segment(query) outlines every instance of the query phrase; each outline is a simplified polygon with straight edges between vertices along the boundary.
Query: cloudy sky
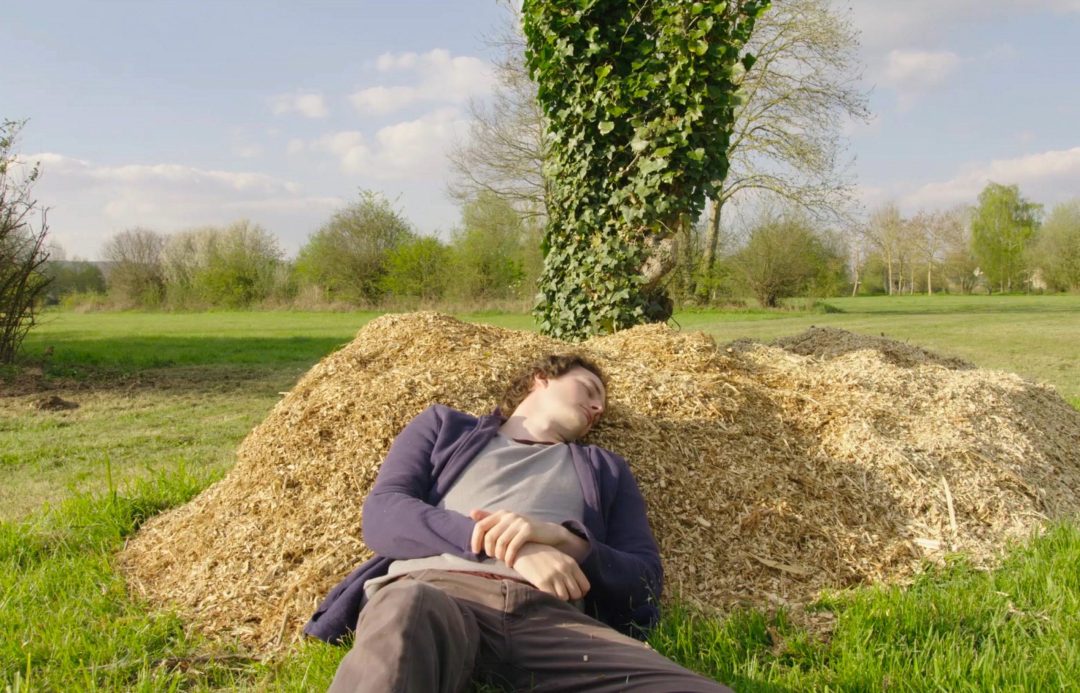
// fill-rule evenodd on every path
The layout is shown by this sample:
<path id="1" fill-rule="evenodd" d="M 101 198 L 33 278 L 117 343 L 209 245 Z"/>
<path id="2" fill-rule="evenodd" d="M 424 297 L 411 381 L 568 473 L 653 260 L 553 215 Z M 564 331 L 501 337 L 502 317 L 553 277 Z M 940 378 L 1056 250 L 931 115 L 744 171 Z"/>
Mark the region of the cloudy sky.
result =
<path id="1" fill-rule="evenodd" d="M 359 188 L 380 190 L 394 200 L 420 232 L 446 234 L 460 215 L 446 193 L 446 146 L 466 134 L 468 100 L 484 98 L 491 90 L 490 52 L 485 43 L 504 16 L 495 0 L 306 1 L 272 0 L 5 0 L 0 36 L 7 57 L 0 75 L 0 118 L 28 119 L 18 147 L 25 159 L 41 161 L 44 173 L 35 194 L 49 208 L 50 230 L 68 254 L 97 259 L 104 238 L 128 227 L 143 226 L 166 232 L 249 217 L 274 232 L 291 255 L 334 210 L 355 199 Z M 892 199 L 906 212 L 972 202 L 987 181 L 1019 184 L 1026 197 L 1050 205 L 1080 195 L 1080 63 L 1075 47 L 1080 39 L 1080 0 L 852 0 L 841 3 L 862 33 L 864 72 L 874 120 L 848 128 L 860 198 L 868 208 Z"/>

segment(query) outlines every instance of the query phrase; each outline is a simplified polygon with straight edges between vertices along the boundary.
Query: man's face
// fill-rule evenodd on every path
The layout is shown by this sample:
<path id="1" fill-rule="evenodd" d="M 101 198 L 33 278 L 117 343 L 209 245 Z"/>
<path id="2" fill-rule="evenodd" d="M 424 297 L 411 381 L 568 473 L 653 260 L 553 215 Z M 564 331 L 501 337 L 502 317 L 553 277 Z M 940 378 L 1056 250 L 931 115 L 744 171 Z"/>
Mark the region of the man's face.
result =
<path id="1" fill-rule="evenodd" d="M 575 367 L 558 377 L 545 380 L 539 376 L 535 376 L 533 388 L 529 396 L 537 398 L 537 406 L 549 419 L 551 425 L 565 441 L 577 440 L 585 435 L 602 415 L 606 405 L 606 394 L 603 383 L 597 375 L 582 367 Z"/>

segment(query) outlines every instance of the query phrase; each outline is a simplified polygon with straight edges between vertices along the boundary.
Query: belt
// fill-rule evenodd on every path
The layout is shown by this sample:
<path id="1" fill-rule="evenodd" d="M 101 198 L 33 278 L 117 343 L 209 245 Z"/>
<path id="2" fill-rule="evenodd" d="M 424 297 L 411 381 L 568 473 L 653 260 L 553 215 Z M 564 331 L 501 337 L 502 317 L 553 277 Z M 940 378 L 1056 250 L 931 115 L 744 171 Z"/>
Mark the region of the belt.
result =
<path id="1" fill-rule="evenodd" d="M 455 570 L 451 572 L 470 575 L 497 580 L 508 580 L 513 581 L 527 585 L 532 586 L 530 582 L 521 578 L 489 572 L 481 571 L 475 571 Z"/>

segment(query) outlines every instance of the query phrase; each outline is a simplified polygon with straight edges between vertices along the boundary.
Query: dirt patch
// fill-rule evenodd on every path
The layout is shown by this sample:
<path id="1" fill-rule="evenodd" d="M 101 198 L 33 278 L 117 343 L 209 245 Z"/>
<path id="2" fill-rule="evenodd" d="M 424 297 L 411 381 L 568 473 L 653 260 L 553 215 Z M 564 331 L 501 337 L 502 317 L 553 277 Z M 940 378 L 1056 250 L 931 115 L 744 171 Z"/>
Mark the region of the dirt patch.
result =
<path id="1" fill-rule="evenodd" d="M 830 359 L 856 351 L 869 349 L 875 351 L 886 361 L 898 366 L 908 367 L 926 364 L 934 364 L 954 369 L 974 369 L 975 365 L 958 358 L 943 356 L 917 346 L 887 338 L 853 333 L 841 329 L 811 326 L 809 329 L 797 335 L 776 339 L 771 344 L 797 354 Z"/>
<path id="2" fill-rule="evenodd" d="M 47 397 L 38 398 L 31 401 L 30 407 L 37 410 L 48 411 L 63 411 L 77 409 L 80 405 L 73 401 L 63 399 L 55 394 Z"/>
<path id="3" fill-rule="evenodd" d="M 667 594 L 718 611 L 737 606 L 798 607 L 815 599 L 822 588 L 904 581 L 948 551 L 964 551 L 976 565 L 993 565 L 1007 541 L 1026 538 L 1047 519 L 1080 512 L 1080 416 L 1052 390 L 1010 374 L 946 366 L 927 355 L 897 363 L 909 345 L 882 342 L 819 359 L 761 343 L 718 348 L 709 336 L 646 325 L 580 345 L 610 373 L 609 412 L 588 440 L 626 456 L 641 486 L 664 558 Z M 233 471 L 188 504 L 153 518 L 128 543 L 118 560 L 134 591 L 159 604 L 172 604 L 210 637 L 238 638 L 256 652 L 270 653 L 301 639 L 301 628 L 328 589 L 371 553 L 361 542 L 361 507 L 390 443 L 409 419 L 436 401 L 477 414 L 491 412 L 509 376 L 532 357 L 569 346 L 532 333 L 464 323 L 433 313 L 382 316 L 361 330 L 354 341 L 314 366 L 243 441 Z"/>

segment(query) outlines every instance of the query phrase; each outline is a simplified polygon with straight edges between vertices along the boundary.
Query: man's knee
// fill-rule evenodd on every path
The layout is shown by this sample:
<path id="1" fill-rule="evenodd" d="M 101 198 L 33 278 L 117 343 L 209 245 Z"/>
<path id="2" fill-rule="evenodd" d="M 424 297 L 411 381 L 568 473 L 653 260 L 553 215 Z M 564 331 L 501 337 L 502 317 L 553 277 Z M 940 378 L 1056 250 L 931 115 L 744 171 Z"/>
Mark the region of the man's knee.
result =
<path id="1" fill-rule="evenodd" d="M 380 589 L 371 599 L 361 612 L 357 628 L 358 633 L 364 629 L 365 621 L 378 623 L 384 636 L 387 628 L 391 630 L 407 630 L 418 627 L 427 630 L 459 631 L 468 629 L 469 625 L 461 609 L 451 597 L 439 588 L 419 581 L 404 577 Z"/>

